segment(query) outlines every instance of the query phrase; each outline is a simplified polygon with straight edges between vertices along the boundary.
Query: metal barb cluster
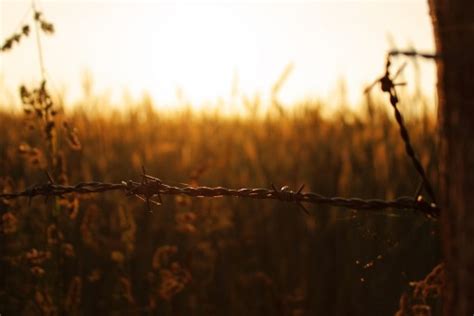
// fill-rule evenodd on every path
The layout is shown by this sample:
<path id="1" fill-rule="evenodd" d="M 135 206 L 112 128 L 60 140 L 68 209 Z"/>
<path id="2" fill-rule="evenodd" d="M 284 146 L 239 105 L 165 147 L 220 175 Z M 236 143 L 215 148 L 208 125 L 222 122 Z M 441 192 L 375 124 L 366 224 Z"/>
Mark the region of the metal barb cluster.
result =
<path id="1" fill-rule="evenodd" d="M 312 192 L 302 192 L 303 186 L 297 192 L 283 186 L 279 191 L 273 185 L 271 189 L 263 188 L 244 188 L 236 189 L 221 187 L 191 186 L 186 185 L 180 186 L 168 185 L 158 178 L 144 174 L 142 177 L 147 179 L 140 182 L 131 180 L 120 183 L 85 182 L 74 185 L 62 185 L 49 182 L 45 184 L 33 186 L 21 192 L 9 193 L 1 193 L 0 198 L 7 199 L 14 199 L 22 197 L 32 198 L 38 196 L 60 196 L 71 193 L 82 194 L 100 193 L 110 191 L 123 191 L 129 196 L 136 196 L 147 202 L 147 208 L 151 210 L 149 203 L 162 204 L 161 195 L 184 195 L 192 197 L 219 197 L 228 196 L 255 199 L 271 199 L 286 202 L 295 203 L 305 211 L 310 213 L 303 207 L 302 203 L 340 207 L 359 210 L 380 210 L 384 209 L 413 210 L 419 211 L 431 218 L 436 218 L 440 212 L 436 205 L 417 198 L 409 197 L 401 197 L 393 200 L 368 199 L 333 197 L 328 197 Z M 158 197 L 159 202 L 152 201 L 152 197 Z"/>

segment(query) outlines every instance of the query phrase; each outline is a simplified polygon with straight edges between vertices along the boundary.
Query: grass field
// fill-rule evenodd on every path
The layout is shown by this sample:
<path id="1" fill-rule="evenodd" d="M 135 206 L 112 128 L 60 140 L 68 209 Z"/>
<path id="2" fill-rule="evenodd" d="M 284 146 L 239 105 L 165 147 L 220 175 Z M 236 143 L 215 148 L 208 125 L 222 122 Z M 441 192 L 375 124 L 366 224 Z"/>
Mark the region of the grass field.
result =
<path id="1" fill-rule="evenodd" d="M 35 198 L 29 206 L 27 200 L 1 201 L 2 231 L 0 313 L 4 315 L 369 315 L 390 315 L 397 311 L 402 293 L 410 290 L 409 282 L 422 279 L 441 259 L 436 223 L 417 213 L 389 211 L 359 211 L 308 205 L 309 217 L 294 204 L 271 201 L 253 201 L 229 198 L 205 199 L 165 196 L 163 206 L 153 206 L 153 213 L 148 212 L 143 202 L 117 193 L 47 199 Z M 383 101 L 362 105 L 358 113 L 345 110 L 328 117 L 321 115 L 324 103 L 307 101 L 286 112 L 273 109 L 265 116 L 241 118 L 183 111 L 173 115 L 161 115 L 147 100 L 130 105 L 130 110 L 112 115 L 91 114 L 87 109 L 105 106 L 91 101 L 48 119 L 56 124 L 46 133 L 44 117 L 0 112 L 0 189 L 5 192 L 19 190 L 33 184 L 47 182 L 46 169 L 57 182 L 66 183 L 95 180 L 114 182 L 129 179 L 140 179 L 142 164 L 148 173 L 173 183 L 236 187 L 305 186 L 306 190 L 326 195 L 369 198 L 392 198 L 415 194 L 419 179 L 406 156 L 389 104 Z M 408 99 L 402 106 L 414 144 L 436 188 L 437 171 L 435 121 L 429 114 L 413 115 L 414 109 L 422 106 L 422 101 Z"/>

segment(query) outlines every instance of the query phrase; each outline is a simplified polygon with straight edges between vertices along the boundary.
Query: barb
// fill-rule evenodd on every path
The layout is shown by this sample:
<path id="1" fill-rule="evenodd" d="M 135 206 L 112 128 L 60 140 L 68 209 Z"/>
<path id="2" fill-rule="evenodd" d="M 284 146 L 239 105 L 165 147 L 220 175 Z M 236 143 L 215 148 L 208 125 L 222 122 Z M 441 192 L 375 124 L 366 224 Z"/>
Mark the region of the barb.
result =
<path id="1" fill-rule="evenodd" d="M 273 191 L 281 201 L 295 202 L 297 204 L 300 209 L 306 213 L 306 215 L 310 215 L 309 211 L 305 208 L 303 204 L 295 198 L 297 195 L 301 194 L 303 189 L 304 189 L 304 184 L 300 186 L 300 187 L 297 192 L 290 191 L 292 190 L 288 186 L 284 186 L 280 189 L 277 189 L 272 183 L 271 187 L 272 186 Z"/>
<path id="2" fill-rule="evenodd" d="M 48 183 L 31 187 L 23 191 L 11 193 L 0 193 L 0 198 L 7 199 L 14 199 L 22 197 L 27 197 L 31 199 L 36 196 L 58 196 L 72 193 L 83 194 L 100 193 L 110 191 L 122 191 L 131 196 L 138 196 L 146 201 L 147 197 L 165 195 L 185 195 L 193 197 L 218 197 L 229 196 L 243 198 L 273 200 L 277 200 L 285 202 L 293 202 L 298 204 L 305 203 L 341 207 L 360 210 L 380 210 L 384 209 L 413 210 L 419 211 L 431 218 L 436 218 L 439 214 L 439 209 L 435 204 L 411 197 L 401 197 L 393 200 L 368 199 L 333 197 L 327 197 L 317 193 L 309 192 L 302 192 L 302 188 L 295 192 L 287 187 L 277 190 L 273 188 L 244 188 L 236 189 L 221 187 L 191 186 L 179 186 L 168 185 L 159 179 L 145 174 L 147 181 L 138 182 L 131 180 L 120 183 L 85 182 L 74 185 L 63 185 L 52 183 Z"/>

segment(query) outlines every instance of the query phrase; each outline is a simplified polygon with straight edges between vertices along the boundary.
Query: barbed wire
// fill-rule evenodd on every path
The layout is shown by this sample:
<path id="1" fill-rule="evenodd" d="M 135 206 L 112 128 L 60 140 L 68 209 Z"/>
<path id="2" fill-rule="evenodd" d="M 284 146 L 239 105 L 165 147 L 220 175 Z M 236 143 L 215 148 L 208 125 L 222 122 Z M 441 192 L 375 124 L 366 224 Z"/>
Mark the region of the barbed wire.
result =
<path id="1" fill-rule="evenodd" d="M 191 186 L 187 185 L 177 186 L 167 184 L 158 178 L 143 174 L 144 181 L 139 182 L 131 180 L 118 183 L 107 183 L 94 181 L 90 182 L 82 182 L 75 185 L 66 185 L 56 184 L 51 182 L 33 186 L 19 192 L 1 193 L 0 198 L 7 199 L 14 199 L 26 196 L 29 200 L 37 196 L 56 197 L 72 193 L 83 194 L 101 193 L 111 191 L 122 191 L 129 196 L 136 196 L 149 203 L 162 205 L 161 195 L 186 195 L 192 197 L 222 197 L 227 196 L 243 198 L 273 200 L 295 203 L 306 211 L 301 203 L 307 203 L 347 208 L 359 210 L 380 210 L 384 209 L 413 210 L 418 211 L 432 218 L 438 217 L 439 211 L 437 206 L 422 199 L 410 197 L 401 197 L 391 200 L 332 197 L 328 197 L 312 192 L 303 192 L 303 186 L 296 192 L 285 186 L 277 190 L 272 184 L 272 188 L 243 188 L 235 189 L 223 187 Z"/>
<path id="2" fill-rule="evenodd" d="M 391 74 L 390 69 L 392 56 L 401 55 L 409 57 L 439 58 L 439 56 L 434 54 L 425 54 L 419 53 L 414 50 L 408 51 L 400 51 L 392 50 L 387 53 L 387 55 L 384 75 L 372 83 L 365 91 L 367 94 L 378 82 L 382 91 L 383 92 L 388 94 L 390 103 L 394 111 L 396 121 L 399 127 L 400 135 L 405 145 L 405 151 L 415 168 L 421 179 L 421 184 L 417 189 L 415 197 L 418 199 L 422 199 L 421 193 L 424 188 L 429 196 L 433 204 L 436 204 L 436 199 L 434 190 L 427 176 L 424 168 L 417 156 L 411 142 L 409 134 L 402 115 L 398 107 L 399 100 L 396 88 L 398 86 L 406 85 L 403 83 L 395 83 L 394 81 L 403 70 L 406 65 L 406 63 L 399 68 L 394 75 Z"/>
<path id="3" fill-rule="evenodd" d="M 162 205 L 161 194 L 176 195 L 185 195 L 193 197 L 213 197 L 228 196 L 257 199 L 271 199 L 296 203 L 303 211 L 308 212 L 302 203 L 306 203 L 367 210 L 378 210 L 390 208 L 401 210 L 414 210 L 419 211 L 428 216 L 435 218 L 439 216 L 440 210 L 436 204 L 434 191 L 423 167 L 416 155 L 401 113 L 398 108 L 399 99 L 397 94 L 396 87 L 405 83 L 394 83 L 394 79 L 400 74 L 406 64 L 399 69 L 393 76 L 390 72 L 391 57 L 400 55 L 410 57 L 419 57 L 431 59 L 440 58 L 437 54 L 420 53 L 414 50 L 402 51 L 392 50 L 387 53 L 387 59 L 384 75 L 367 88 L 367 93 L 379 82 L 381 90 L 389 94 L 391 104 L 394 110 L 395 117 L 400 130 L 400 135 L 405 145 L 405 152 L 412 162 L 421 179 L 420 185 L 417 189 L 414 197 L 401 197 L 391 200 L 331 197 L 327 197 L 317 193 L 309 192 L 303 192 L 303 185 L 296 192 L 285 186 L 278 190 L 273 184 L 271 189 L 263 188 L 246 188 L 234 189 L 222 187 L 191 186 L 187 185 L 177 186 L 166 184 L 158 178 L 147 175 L 143 168 L 142 183 L 130 180 L 120 183 L 88 182 L 82 182 L 75 185 L 67 185 L 55 184 L 48 173 L 49 183 L 35 185 L 19 192 L 0 193 L 0 198 L 7 199 L 14 199 L 22 197 L 28 197 L 30 201 L 34 196 L 59 196 L 72 193 L 82 194 L 99 193 L 110 191 L 125 191 L 127 195 L 134 195 L 144 200 L 150 210 L 150 202 Z M 32 0 L 32 8 L 35 13 L 35 25 L 41 72 L 44 81 L 45 71 L 37 22 L 41 24 L 44 31 L 51 32 L 55 31 L 52 24 L 41 20 L 41 13 L 36 10 L 35 0 Z M 421 193 L 425 189 L 432 202 L 425 201 Z M 153 201 L 154 197 L 158 198 L 159 202 Z"/>

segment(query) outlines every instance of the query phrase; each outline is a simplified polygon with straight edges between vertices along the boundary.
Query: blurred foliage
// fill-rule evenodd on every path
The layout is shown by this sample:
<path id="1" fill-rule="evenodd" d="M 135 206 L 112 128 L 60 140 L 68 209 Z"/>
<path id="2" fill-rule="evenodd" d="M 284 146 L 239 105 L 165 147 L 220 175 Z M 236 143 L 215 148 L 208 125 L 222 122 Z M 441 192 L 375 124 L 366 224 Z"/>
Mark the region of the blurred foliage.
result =
<path id="1" fill-rule="evenodd" d="M 141 201 L 115 193 L 85 196 L 69 196 L 55 200 L 35 200 L 0 201 L 1 223 L 1 266 L 0 313 L 7 315 L 388 315 L 397 311 L 401 295 L 410 288 L 410 281 L 422 279 L 441 260 L 437 224 L 419 214 L 390 211 L 368 212 L 306 205 L 312 216 L 307 216 L 294 205 L 275 201 L 254 201 L 234 199 L 196 199 L 166 196 L 163 205 L 149 213 Z M 162 116 L 147 98 L 121 113 L 93 114 L 87 109 L 103 107 L 101 102 L 88 100 L 66 113 L 60 108 L 43 123 L 26 114 L 0 113 L 0 191 L 21 190 L 31 184 L 48 181 L 45 170 L 62 183 L 97 180 L 115 182 L 127 179 L 139 179 L 142 165 L 148 173 L 170 182 L 233 187 L 264 187 L 288 185 L 294 189 L 304 183 L 307 190 L 327 195 L 386 198 L 415 194 L 419 179 L 407 158 L 388 104 L 370 100 L 356 113 L 345 108 L 330 117 L 322 117 L 321 103 L 306 101 L 289 111 L 280 106 L 271 109 L 266 116 L 251 116 L 259 101 L 246 100 L 250 115 L 246 119 L 185 111 Z M 435 187 L 437 172 L 435 121 L 428 112 L 421 115 L 408 115 L 407 124 L 414 143 Z M 419 100 L 409 107 L 422 106 Z M 411 111 L 406 103 L 401 110 Z M 433 313 L 440 309 L 435 303 Z"/>

